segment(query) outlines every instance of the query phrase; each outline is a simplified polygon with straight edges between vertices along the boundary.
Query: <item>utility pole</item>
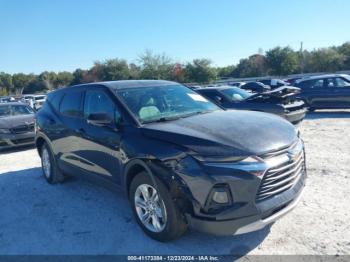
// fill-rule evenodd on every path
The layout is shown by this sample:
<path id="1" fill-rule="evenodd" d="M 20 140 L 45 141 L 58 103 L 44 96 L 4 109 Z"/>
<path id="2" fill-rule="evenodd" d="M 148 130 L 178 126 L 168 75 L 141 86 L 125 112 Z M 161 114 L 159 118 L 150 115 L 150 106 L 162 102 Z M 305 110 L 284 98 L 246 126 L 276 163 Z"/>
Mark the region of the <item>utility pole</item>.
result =
<path id="1" fill-rule="evenodd" d="M 301 74 L 303 74 L 304 70 L 304 58 L 303 47 L 303 43 L 301 40 L 300 49 L 300 66 Z"/>

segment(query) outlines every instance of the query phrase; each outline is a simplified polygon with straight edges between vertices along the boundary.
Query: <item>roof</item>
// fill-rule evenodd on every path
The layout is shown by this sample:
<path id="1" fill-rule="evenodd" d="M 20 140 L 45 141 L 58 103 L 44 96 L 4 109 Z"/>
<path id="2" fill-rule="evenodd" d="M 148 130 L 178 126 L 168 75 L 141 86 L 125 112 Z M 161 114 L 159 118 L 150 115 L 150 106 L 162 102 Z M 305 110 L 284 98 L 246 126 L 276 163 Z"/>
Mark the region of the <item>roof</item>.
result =
<path id="1" fill-rule="evenodd" d="M 76 85 L 71 87 L 82 87 L 92 85 L 101 85 L 114 89 L 132 88 L 139 87 L 149 87 L 164 86 L 178 84 L 178 83 L 170 81 L 160 80 L 120 80 L 118 81 L 95 82 L 91 83 Z"/>
<path id="2" fill-rule="evenodd" d="M 325 74 L 323 75 L 311 76 L 299 79 L 298 81 L 297 79 L 297 83 L 298 83 L 309 80 L 314 80 L 327 78 L 334 77 L 342 77 L 347 75 L 344 74 Z"/>

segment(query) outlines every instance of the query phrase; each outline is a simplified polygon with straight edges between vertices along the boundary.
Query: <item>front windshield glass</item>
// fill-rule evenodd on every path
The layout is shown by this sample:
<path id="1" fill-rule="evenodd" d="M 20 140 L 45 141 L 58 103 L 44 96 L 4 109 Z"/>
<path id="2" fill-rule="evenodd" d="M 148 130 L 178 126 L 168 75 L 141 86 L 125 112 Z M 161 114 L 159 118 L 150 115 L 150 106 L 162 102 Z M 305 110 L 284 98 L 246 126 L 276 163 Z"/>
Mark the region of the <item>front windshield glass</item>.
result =
<path id="1" fill-rule="evenodd" d="M 350 84 L 350 76 L 348 75 L 344 75 L 344 77 Z"/>
<path id="2" fill-rule="evenodd" d="M 160 121 L 166 121 L 198 114 L 210 112 L 221 109 L 209 101 L 199 94 L 184 86 L 180 85 L 168 85 L 170 86 L 152 87 L 144 87 L 120 89 L 116 91 L 118 95 L 132 112 L 140 121 L 142 123 L 146 123 Z"/>
<path id="3" fill-rule="evenodd" d="M 232 101 L 241 101 L 246 99 L 251 96 L 251 93 L 248 92 L 239 88 L 226 88 L 228 89 L 223 89 L 220 91 Z"/>
<path id="4" fill-rule="evenodd" d="M 18 115 L 24 115 L 33 114 L 34 112 L 30 107 L 23 105 L 1 105 L 0 108 L 0 117 L 4 117 Z"/>

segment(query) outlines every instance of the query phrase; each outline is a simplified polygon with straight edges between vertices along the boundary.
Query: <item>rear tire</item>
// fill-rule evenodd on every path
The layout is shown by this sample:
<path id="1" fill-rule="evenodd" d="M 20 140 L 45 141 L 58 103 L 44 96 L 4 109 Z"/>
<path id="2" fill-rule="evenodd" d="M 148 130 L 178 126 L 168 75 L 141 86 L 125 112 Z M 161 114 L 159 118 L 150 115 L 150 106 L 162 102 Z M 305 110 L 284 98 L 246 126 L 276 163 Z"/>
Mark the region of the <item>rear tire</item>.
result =
<path id="1" fill-rule="evenodd" d="M 131 183 L 129 190 L 129 198 L 134 216 L 140 226 L 145 233 L 152 238 L 158 241 L 165 242 L 179 238 L 187 229 L 187 225 L 184 216 L 174 202 L 168 190 L 162 182 L 156 177 L 154 178 L 157 185 L 154 184 L 150 176 L 147 172 L 141 172 L 135 176 Z M 154 201 L 146 201 L 153 198 Z M 150 196 L 148 197 L 144 197 L 145 194 Z M 154 223 L 153 219 L 158 222 Z M 143 217 L 143 222 L 141 219 Z"/>
<path id="2" fill-rule="evenodd" d="M 60 183 L 64 181 L 64 176 L 60 170 L 58 168 L 52 152 L 50 148 L 47 144 L 48 143 L 44 143 L 41 148 L 41 158 L 42 168 L 43 174 L 48 183 L 53 184 Z"/>

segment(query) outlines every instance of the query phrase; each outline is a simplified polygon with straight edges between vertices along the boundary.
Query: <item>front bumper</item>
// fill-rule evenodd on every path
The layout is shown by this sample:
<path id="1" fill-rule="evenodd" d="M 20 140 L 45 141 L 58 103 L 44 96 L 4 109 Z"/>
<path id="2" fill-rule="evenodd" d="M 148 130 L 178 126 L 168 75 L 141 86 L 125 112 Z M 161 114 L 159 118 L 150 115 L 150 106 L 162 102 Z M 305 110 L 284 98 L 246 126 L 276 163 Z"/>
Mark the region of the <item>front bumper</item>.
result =
<path id="1" fill-rule="evenodd" d="M 183 178 L 190 189 L 192 196 L 192 204 L 193 208 L 191 212 L 187 212 L 186 216 L 188 224 L 193 228 L 199 231 L 217 235 L 226 235 L 241 234 L 261 229 L 267 225 L 272 223 L 293 209 L 299 201 L 304 187 L 306 178 L 305 157 L 302 140 L 300 140 L 287 147 L 261 156 L 264 160 L 266 167 L 264 174 L 259 176 L 244 171 L 241 166 L 237 170 L 237 164 L 233 165 L 219 164 L 206 164 L 197 170 L 193 168 L 193 163 L 183 163 L 182 167 L 191 166 L 192 175 L 200 175 L 201 179 L 184 176 L 184 172 L 181 172 Z M 207 208 L 210 197 L 210 193 L 214 185 L 220 185 L 224 184 L 229 187 L 233 199 L 232 204 L 214 209 Z"/>
<path id="2" fill-rule="evenodd" d="M 264 201 L 256 205 L 261 212 L 257 215 L 249 216 L 230 220 L 220 221 L 204 220 L 206 219 L 197 218 L 190 215 L 186 215 L 186 218 L 190 227 L 198 231 L 215 235 L 236 235 L 243 234 L 259 230 L 274 222 L 292 210 L 298 203 L 302 197 L 305 180 L 305 175 L 300 180 L 295 187 L 290 189 L 274 199 Z"/>
<path id="3" fill-rule="evenodd" d="M 0 150 L 5 149 L 21 146 L 30 145 L 34 144 L 35 132 L 33 131 L 34 132 L 29 132 L 17 134 L 1 134 L 0 137 Z"/>
<path id="4" fill-rule="evenodd" d="M 304 108 L 298 110 L 289 112 L 285 114 L 285 119 L 292 123 L 292 124 L 296 125 L 300 123 L 305 117 L 307 110 L 308 109 Z"/>

